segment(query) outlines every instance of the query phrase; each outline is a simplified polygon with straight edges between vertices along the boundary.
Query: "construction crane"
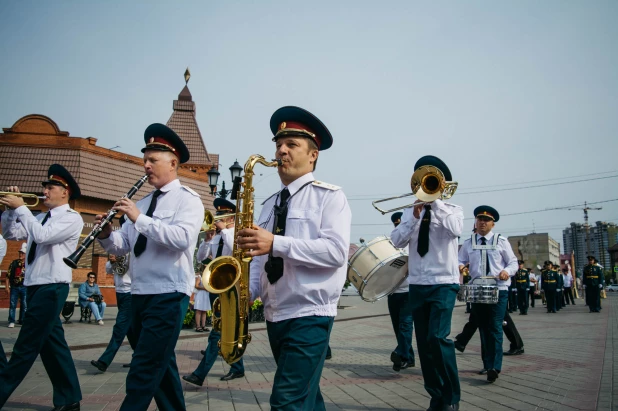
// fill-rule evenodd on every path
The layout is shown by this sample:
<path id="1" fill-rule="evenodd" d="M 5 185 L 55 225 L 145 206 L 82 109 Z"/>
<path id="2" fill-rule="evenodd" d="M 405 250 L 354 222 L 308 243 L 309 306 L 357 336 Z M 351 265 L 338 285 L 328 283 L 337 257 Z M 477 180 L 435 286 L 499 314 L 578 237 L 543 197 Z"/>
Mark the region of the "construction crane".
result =
<path id="1" fill-rule="evenodd" d="M 584 202 L 584 208 L 568 208 L 568 210 L 583 210 L 584 212 L 584 218 L 585 222 L 584 226 L 586 231 L 586 245 L 587 255 L 590 255 L 590 245 L 589 232 L 588 215 L 588 211 L 591 210 L 601 210 L 602 208 L 603 207 L 592 208 L 594 207 L 589 207 L 587 206 L 587 202 Z"/>

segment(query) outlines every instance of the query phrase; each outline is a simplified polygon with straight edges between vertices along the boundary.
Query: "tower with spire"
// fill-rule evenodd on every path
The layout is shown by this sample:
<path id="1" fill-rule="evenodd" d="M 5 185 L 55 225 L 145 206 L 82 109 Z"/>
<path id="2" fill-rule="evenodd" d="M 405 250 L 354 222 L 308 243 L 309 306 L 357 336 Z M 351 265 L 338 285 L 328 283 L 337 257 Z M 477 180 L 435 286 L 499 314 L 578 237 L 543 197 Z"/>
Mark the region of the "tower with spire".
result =
<path id="1" fill-rule="evenodd" d="M 190 159 L 187 163 L 179 165 L 182 168 L 189 169 L 202 177 L 207 178 L 207 172 L 213 167 L 218 168 L 219 158 L 218 154 L 209 153 L 207 149 L 196 120 L 196 107 L 191 94 L 188 88 L 188 83 L 191 75 L 188 67 L 184 73 L 185 85 L 177 99 L 173 103 L 173 112 L 166 125 L 174 130 L 180 137 L 188 148 L 190 155 Z"/>

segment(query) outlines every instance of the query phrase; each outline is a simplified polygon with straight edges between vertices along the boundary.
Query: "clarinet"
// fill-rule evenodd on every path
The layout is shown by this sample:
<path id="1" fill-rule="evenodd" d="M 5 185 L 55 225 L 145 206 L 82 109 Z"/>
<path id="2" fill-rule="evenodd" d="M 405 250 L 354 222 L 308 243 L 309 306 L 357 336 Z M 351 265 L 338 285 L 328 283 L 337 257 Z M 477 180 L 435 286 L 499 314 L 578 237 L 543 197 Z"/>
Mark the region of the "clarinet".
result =
<path id="1" fill-rule="evenodd" d="M 63 258 L 64 263 L 73 269 L 76 269 L 79 261 L 86 250 L 100 234 L 107 225 L 111 222 L 118 211 L 111 208 L 108 212 L 106 217 L 98 224 L 97 224 L 84 240 L 77 250 L 69 256 Z M 148 175 L 144 175 L 121 199 L 128 198 L 126 199 L 131 199 L 136 192 L 141 188 L 148 178 Z"/>

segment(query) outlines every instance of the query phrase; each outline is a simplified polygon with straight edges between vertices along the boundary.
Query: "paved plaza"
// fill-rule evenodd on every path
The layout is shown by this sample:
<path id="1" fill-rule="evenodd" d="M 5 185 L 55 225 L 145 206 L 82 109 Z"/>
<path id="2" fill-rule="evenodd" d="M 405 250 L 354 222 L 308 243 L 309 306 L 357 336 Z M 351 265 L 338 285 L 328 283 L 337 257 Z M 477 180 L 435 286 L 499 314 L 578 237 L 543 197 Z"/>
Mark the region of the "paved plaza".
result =
<path id="1" fill-rule="evenodd" d="M 478 333 L 472 340 L 464 353 L 457 353 L 462 393 L 461 410 L 618 410 L 618 396 L 615 387 L 618 383 L 618 295 L 608 294 L 600 314 L 590 314 L 581 299 L 556 314 L 547 314 L 540 302 L 526 316 L 512 315 L 525 343 L 525 355 L 505 358 L 502 372 L 495 384 L 487 384 L 485 376 L 476 375 L 482 366 Z M 364 302 L 356 296 L 343 296 L 340 303 L 344 306 L 335 322 L 331 338 L 333 358 L 325 363 L 321 384 L 328 410 L 425 410 L 429 403 L 419 366 L 398 372 L 393 371 L 389 356 L 396 344 L 389 318 L 385 299 L 373 304 Z M 187 410 L 267 410 L 275 368 L 267 338 L 264 324 L 251 324 L 253 339 L 244 358 L 246 371 L 245 378 L 224 382 L 219 380 L 230 367 L 219 359 L 202 387 L 185 384 Z M 103 352 L 110 337 L 116 310 L 110 307 L 105 314 L 105 326 L 74 322 L 64 327 L 78 372 L 83 396 L 82 410 L 117 410 L 123 400 L 127 370 L 122 364 L 130 362 L 132 352 L 127 345 L 121 347 L 115 361 L 103 374 L 89 364 Z M 39 359 L 6 405 L 4 410 L 47 410 L 51 408 L 52 386 Z M 205 348 L 208 333 L 183 330 L 176 351 L 181 375 L 188 374 L 195 369 L 201 359 L 200 350 Z M 0 338 L 6 351 L 10 352 L 20 328 L 6 329 L 7 310 L 3 308 L 0 312 Z M 460 331 L 467 320 L 464 306 L 459 303 L 454 311 L 452 337 Z"/>

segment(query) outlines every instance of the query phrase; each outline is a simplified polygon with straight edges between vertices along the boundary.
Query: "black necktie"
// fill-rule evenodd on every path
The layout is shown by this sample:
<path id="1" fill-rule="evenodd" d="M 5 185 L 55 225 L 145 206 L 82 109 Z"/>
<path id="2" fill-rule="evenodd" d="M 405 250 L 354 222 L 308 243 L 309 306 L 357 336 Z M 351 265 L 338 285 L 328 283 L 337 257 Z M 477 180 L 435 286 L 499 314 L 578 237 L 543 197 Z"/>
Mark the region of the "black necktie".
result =
<path id="1" fill-rule="evenodd" d="M 485 252 L 486 258 L 486 263 L 485 272 L 486 274 L 490 274 L 489 256 L 486 250 L 482 250 L 482 252 Z M 486 239 L 485 237 L 481 237 L 480 239 L 481 241 L 481 245 L 486 245 Z"/>
<path id="2" fill-rule="evenodd" d="M 30 246 L 30 248 L 28 252 L 27 259 L 28 265 L 31 265 L 34 260 L 36 252 L 37 247 L 37 243 L 33 241 Z M 51 211 L 49 211 L 42 221 L 40 225 L 44 225 L 51 216 Z"/>
<path id="3" fill-rule="evenodd" d="M 430 215 L 431 205 L 429 204 L 424 205 L 425 211 L 420 227 L 419 232 L 418 240 L 417 251 L 422 258 L 427 253 L 429 248 L 429 228 L 431 220 L 431 213 Z"/>
<path id="4" fill-rule="evenodd" d="M 285 187 L 281 192 L 279 206 L 274 205 L 274 210 L 275 220 L 273 226 L 273 234 L 282 236 L 285 235 L 285 231 L 287 215 L 287 201 L 290 196 L 289 190 Z M 276 283 L 283 275 L 283 259 L 280 257 L 273 257 L 271 253 L 267 262 L 265 268 L 269 282 L 272 284 Z"/>
<path id="5" fill-rule="evenodd" d="M 139 257 L 145 250 L 147 243 L 147 238 L 142 234 L 140 234 L 134 246 L 134 253 L 136 257 Z M 157 190 L 153 193 L 150 205 L 145 216 L 152 217 L 152 216 L 157 204 L 157 197 L 163 193 L 159 190 Z"/>
<path id="6" fill-rule="evenodd" d="M 217 250 L 215 258 L 220 257 L 222 254 L 224 242 L 223 237 L 221 236 L 219 241 Z"/>

